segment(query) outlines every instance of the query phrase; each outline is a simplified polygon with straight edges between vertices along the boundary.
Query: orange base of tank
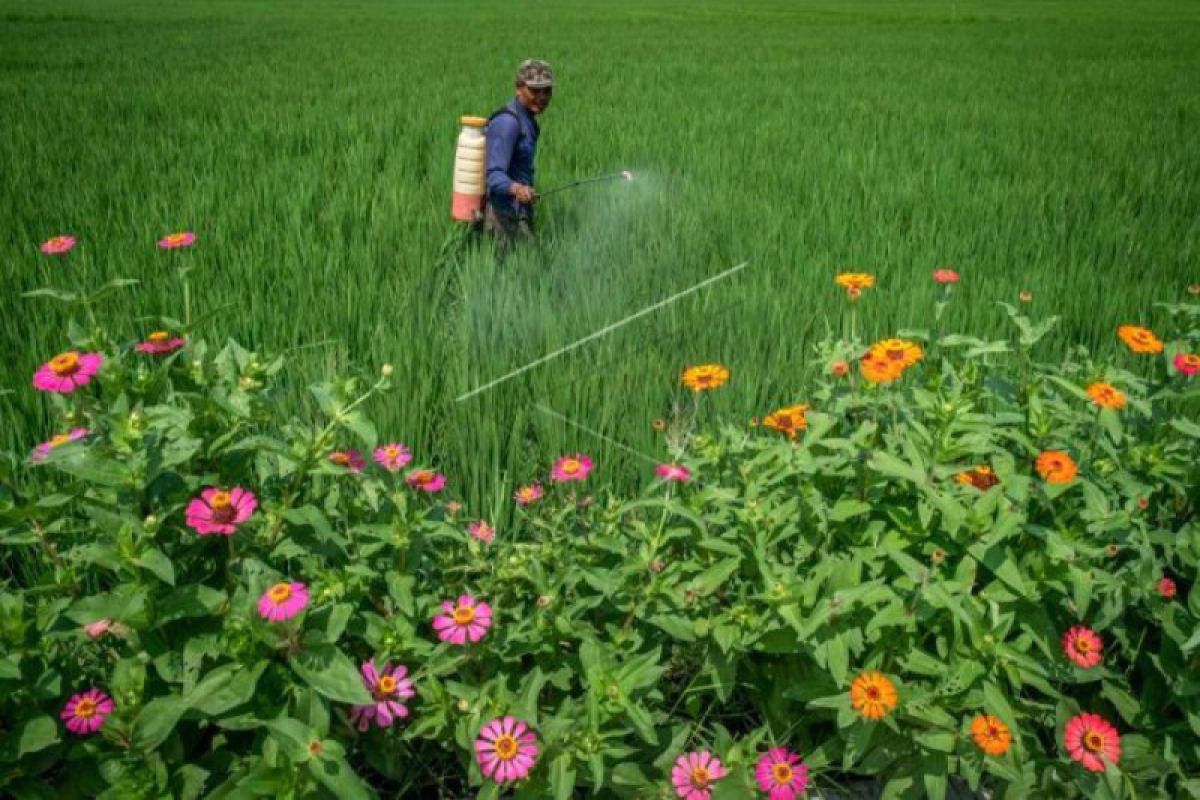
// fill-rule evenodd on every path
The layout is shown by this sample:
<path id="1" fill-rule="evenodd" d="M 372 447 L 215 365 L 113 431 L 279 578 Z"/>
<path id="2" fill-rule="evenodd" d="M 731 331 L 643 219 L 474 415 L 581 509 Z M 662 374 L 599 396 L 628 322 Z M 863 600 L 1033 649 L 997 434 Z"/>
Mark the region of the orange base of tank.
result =
<path id="1" fill-rule="evenodd" d="M 454 192 L 452 203 L 452 218 L 459 221 L 473 221 L 477 215 L 482 206 L 483 197 L 479 195 L 472 195 Z"/>

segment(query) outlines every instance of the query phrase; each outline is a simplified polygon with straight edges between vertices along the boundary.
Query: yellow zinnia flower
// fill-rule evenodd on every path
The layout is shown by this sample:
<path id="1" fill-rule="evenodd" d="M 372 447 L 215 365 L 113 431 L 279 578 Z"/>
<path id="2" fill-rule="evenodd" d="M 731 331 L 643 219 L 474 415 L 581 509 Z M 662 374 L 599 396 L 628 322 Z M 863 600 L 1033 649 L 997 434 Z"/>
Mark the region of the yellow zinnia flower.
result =
<path id="1" fill-rule="evenodd" d="M 864 288 L 870 288 L 874 286 L 875 280 L 874 276 L 866 273 L 842 273 L 835 276 L 835 283 L 840 286 L 848 290 L 860 290 Z"/>
<path id="2" fill-rule="evenodd" d="M 775 410 L 765 417 L 761 423 L 766 427 L 771 428 L 787 435 L 792 439 L 796 438 L 797 432 L 807 429 L 808 425 L 805 414 L 811 407 L 806 404 L 799 404 Z"/>
<path id="3" fill-rule="evenodd" d="M 730 371 L 724 366 L 717 364 L 707 364 L 688 368 L 682 374 L 682 382 L 684 386 L 696 392 L 718 388 L 726 382 L 730 376 Z"/>
<path id="4" fill-rule="evenodd" d="M 900 364 L 901 368 L 907 368 L 918 362 L 923 356 L 923 352 L 919 344 L 899 339 L 886 339 L 873 344 L 870 352 L 880 358 L 886 358 Z"/>

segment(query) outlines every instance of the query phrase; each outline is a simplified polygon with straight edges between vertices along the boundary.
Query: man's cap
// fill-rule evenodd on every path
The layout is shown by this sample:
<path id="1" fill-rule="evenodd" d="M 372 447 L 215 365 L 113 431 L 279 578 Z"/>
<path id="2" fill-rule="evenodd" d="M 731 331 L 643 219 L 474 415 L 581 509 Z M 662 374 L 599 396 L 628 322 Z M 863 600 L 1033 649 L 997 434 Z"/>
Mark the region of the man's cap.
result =
<path id="1" fill-rule="evenodd" d="M 554 78 L 552 68 L 547 62 L 536 59 L 527 59 L 521 63 L 517 70 L 516 83 L 522 83 L 531 88 L 553 87 Z"/>

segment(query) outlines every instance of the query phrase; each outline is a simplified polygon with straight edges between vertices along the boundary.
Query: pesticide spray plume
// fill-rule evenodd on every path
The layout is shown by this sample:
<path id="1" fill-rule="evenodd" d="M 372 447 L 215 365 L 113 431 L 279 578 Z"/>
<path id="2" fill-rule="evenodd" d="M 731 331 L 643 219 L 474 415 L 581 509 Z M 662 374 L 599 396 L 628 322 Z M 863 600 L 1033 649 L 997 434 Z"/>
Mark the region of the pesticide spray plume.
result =
<path id="1" fill-rule="evenodd" d="M 539 192 L 538 196 L 542 198 L 555 193 L 594 183 L 620 179 L 629 182 L 633 181 L 633 173 L 627 169 L 622 171 L 610 174 L 577 180 L 551 189 L 544 192 Z"/>

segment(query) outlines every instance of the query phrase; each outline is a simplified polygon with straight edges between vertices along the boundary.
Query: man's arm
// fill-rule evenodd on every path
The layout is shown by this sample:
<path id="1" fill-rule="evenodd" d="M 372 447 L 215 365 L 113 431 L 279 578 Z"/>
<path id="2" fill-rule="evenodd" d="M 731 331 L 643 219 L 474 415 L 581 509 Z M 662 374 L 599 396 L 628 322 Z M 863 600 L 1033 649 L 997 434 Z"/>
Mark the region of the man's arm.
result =
<path id="1" fill-rule="evenodd" d="M 486 143 L 487 165 L 486 182 L 489 193 L 503 195 L 512 194 L 511 187 L 514 181 L 508 174 L 520 129 L 518 120 L 511 113 L 500 113 L 488 126 L 486 132 Z"/>

